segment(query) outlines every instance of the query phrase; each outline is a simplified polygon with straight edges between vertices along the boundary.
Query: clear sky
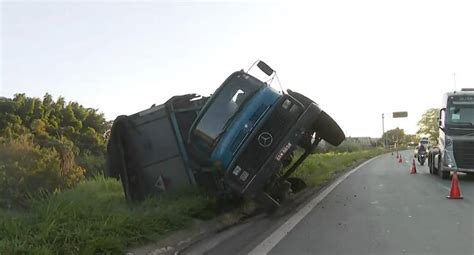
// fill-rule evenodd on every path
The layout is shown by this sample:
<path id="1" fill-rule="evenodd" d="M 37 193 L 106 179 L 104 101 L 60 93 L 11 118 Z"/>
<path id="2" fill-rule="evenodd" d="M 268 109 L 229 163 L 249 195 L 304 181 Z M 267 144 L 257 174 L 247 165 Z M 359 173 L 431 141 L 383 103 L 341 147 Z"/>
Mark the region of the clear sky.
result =
<path id="1" fill-rule="evenodd" d="M 386 119 L 386 130 L 399 126 L 409 133 L 416 132 L 416 123 L 426 109 L 440 106 L 442 93 L 454 89 L 453 73 L 456 73 L 456 87 L 474 87 L 474 1 L 340 1 L 330 0 L 305 2 L 180 2 L 56 1 L 1 1 L 0 96 L 12 97 L 16 93 L 25 93 L 29 96 L 42 97 L 47 91 L 56 98 L 60 95 L 88 107 L 99 108 L 109 120 L 121 114 L 131 114 L 162 102 L 175 94 L 197 93 L 205 95 L 212 93 L 232 71 L 248 68 L 256 59 L 262 59 L 277 71 L 284 87 L 303 93 L 317 102 L 339 123 L 347 135 L 379 137 L 382 133 L 381 114 L 396 111 L 409 111 L 409 119 Z"/>

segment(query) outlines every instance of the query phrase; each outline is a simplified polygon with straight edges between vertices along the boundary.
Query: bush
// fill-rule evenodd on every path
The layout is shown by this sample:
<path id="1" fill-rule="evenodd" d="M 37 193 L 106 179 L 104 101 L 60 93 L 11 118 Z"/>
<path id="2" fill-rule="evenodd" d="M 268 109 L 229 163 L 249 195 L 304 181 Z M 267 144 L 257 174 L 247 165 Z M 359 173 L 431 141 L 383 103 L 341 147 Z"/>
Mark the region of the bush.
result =
<path id="1" fill-rule="evenodd" d="M 105 155 L 102 153 L 99 155 L 95 155 L 91 153 L 87 152 L 79 155 L 76 160 L 77 164 L 86 170 L 85 176 L 88 178 L 99 176 L 103 176 L 106 165 Z"/>
<path id="2" fill-rule="evenodd" d="M 59 152 L 54 148 L 42 148 L 33 144 L 31 136 L 23 136 L 16 139 L 6 139 L 0 140 L 0 206 L 10 208 L 13 206 L 23 206 L 26 198 L 30 195 L 40 194 L 44 192 L 52 192 L 57 191 L 74 186 L 75 184 L 84 179 L 84 169 L 78 166 L 74 162 L 74 155 L 68 146 L 60 146 Z"/>
<path id="3" fill-rule="evenodd" d="M 0 254 L 123 254 L 124 248 L 156 240 L 175 230 L 184 228 L 191 225 L 193 218 L 208 219 L 214 217 L 215 203 L 213 199 L 194 190 L 179 193 L 164 195 L 160 198 L 151 198 L 139 204 L 130 204 L 125 200 L 120 182 L 114 179 L 107 179 L 102 177 L 82 182 L 72 189 L 52 195 L 44 199 L 33 199 L 28 201 L 31 205 L 28 213 L 10 214 L 3 215 L 0 209 Z"/>

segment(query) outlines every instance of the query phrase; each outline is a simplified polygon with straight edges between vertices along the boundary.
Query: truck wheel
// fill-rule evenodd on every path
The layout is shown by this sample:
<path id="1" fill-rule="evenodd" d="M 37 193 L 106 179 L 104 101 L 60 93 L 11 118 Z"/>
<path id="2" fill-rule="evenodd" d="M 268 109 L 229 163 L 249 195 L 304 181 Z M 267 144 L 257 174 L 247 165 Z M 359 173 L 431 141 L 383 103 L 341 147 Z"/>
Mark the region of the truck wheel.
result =
<path id="1" fill-rule="evenodd" d="M 432 174 L 433 174 L 433 166 L 431 162 L 432 162 L 431 155 L 429 155 L 428 159 L 428 163 L 429 173 Z"/>
<path id="2" fill-rule="evenodd" d="M 450 175 L 450 171 L 443 171 L 443 168 L 441 162 L 441 157 L 438 162 L 438 174 L 443 180 L 448 179 Z"/>
<path id="3" fill-rule="evenodd" d="M 307 186 L 307 185 L 302 179 L 295 177 L 290 177 L 286 180 L 291 183 L 291 189 L 292 193 L 296 193 L 306 188 Z"/>
<path id="4" fill-rule="evenodd" d="M 438 172 L 439 166 L 438 164 L 435 168 L 435 155 L 432 155 L 431 166 L 432 164 L 433 174 L 436 174 L 437 176 Z"/>
<path id="5" fill-rule="evenodd" d="M 332 145 L 337 146 L 345 139 L 345 134 L 336 122 L 325 112 L 321 110 L 320 115 L 319 113 L 318 119 L 313 125 L 314 131 L 319 134 L 319 138 L 320 137 L 327 142 Z M 300 93 L 289 90 L 287 90 L 288 94 L 292 96 L 303 104 L 306 109 L 313 101 Z"/>

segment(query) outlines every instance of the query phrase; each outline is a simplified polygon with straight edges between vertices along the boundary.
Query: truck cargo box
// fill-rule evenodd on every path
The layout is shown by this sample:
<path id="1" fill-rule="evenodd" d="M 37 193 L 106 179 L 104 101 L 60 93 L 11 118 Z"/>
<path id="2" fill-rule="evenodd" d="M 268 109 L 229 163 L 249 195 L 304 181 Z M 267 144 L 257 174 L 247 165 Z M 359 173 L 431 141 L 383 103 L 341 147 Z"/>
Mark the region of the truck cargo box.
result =
<path id="1" fill-rule="evenodd" d="M 107 175 L 111 177 L 120 178 L 124 189 L 125 195 L 128 200 L 142 200 L 148 196 L 157 195 L 164 191 L 172 191 L 195 185 L 195 180 L 189 159 L 185 142 L 189 128 L 207 99 L 193 94 L 175 96 L 162 105 L 154 106 L 148 109 L 129 116 L 118 116 L 112 126 L 110 139 L 107 148 L 108 161 Z"/>

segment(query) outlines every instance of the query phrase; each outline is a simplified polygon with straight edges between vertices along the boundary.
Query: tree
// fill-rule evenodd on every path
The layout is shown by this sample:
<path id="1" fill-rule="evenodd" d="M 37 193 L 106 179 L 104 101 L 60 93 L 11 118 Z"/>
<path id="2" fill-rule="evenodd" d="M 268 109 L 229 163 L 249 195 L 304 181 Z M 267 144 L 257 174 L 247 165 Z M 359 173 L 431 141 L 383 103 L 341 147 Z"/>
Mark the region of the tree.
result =
<path id="1" fill-rule="evenodd" d="M 98 173 L 100 168 L 105 164 L 105 150 L 106 140 L 103 134 L 110 128 L 110 124 L 106 121 L 103 114 L 96 109 L 84 107 L 76 102 L 68 102 L 62 97 L 58 97 L 55 102 L 52 96 L 46 93 L 42 99 L 29 97 L 24 94 L 17 94 L 11 99 L 0 97 L 0 137 L 16 139 L 21 136 L 32 136 L 34 144 L 42 148 L 55 149 L 59 152 L 57 146 L 58 142 L 71 141 L 71 150 L 75 153 L 75 157 L 81 164 L 81 166 L 87 170 L 94 168 L 93 172 Z"/>
<path id="2" fill-rule="evenodd" d="M 405 141 L 404 142 L 408 144 L 409 143 L 417 142 L 417 140 L 416 135 L 412 134 L 414 135 L 410 134 L 409 136 L 408 133 L 405 137 Z"/>
<path id="3" fill-rule="evenodd" d="M 418 122 L 417 124 L 419 128 L 417 132 L 418 137 L 419 136 L 428 136 L 432 144 L 436 144 L 437 143 L 437 139 L 439 135 L 439 130 L 438 121 L 439 109 L 435 108 L 431 108 L 426 111 Z"/>
<path id="4" fill-rule="evenodd" d="M 386 140 L 386 145 L 389 146 L 394 145 L 398 145 L 406 140 L 404 130 L 397 127 L 397 128 L 386 131 L 383 135 L 381 140 L 383 144 Z"/>

